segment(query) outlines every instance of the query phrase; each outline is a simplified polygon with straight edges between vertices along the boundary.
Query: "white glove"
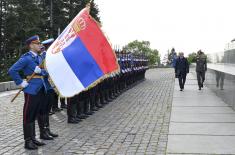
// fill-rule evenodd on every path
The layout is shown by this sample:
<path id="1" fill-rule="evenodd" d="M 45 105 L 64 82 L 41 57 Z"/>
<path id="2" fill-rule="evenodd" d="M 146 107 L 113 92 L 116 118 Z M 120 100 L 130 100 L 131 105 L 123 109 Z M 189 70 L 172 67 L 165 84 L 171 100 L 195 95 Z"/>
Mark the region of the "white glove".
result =
<path id="1" fill-rule="evenodd" d="M 22 88 L 26 88 L 28 86 L 28 82 L 24 80 L 20 85 Z"/>
<path id="2" fill-rule="evenodd" d="M 34 71 L 35 73 L 40 74 L 41 72 L 41 70 L 39 66 L 36 66 Z"/>

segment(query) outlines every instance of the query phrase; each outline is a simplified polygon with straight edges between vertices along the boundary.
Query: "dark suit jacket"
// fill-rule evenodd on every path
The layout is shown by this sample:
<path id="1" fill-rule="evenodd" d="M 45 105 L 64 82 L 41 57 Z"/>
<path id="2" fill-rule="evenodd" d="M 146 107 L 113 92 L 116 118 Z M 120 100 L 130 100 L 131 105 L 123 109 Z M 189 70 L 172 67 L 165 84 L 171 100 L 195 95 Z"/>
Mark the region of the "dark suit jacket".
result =
<path id="1" fill-rule="evenodd" d="M 198 54 L 200 55 L 197 55 L 196 60 L 196 72 L 205 72 L 207 69 L 207 59 L 206 55 L 202 54 Z"/>
<path id="2" fill-rule="evenodd" d="M 184 58 L 180 58 L 180 56 L 176 61 L 175 72 L 177 75 L 182 74 L 190 73 L 189 72 L 189 65 L 187 59 L 183 57 Z"/>

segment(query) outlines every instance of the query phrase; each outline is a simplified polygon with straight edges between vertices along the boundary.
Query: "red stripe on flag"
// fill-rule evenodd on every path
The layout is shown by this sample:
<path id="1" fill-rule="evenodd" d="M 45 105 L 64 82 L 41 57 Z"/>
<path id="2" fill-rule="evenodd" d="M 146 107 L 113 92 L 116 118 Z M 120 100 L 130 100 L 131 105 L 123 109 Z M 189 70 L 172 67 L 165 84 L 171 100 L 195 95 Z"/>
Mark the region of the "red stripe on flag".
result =
<path id="1" fill-rule="evenodd" d="M 78 35 L 79 35 L 81 40 L 97 63 L 103 72 L 104 73 L 108 73 L 118 69 L 118 66 L 116 62 L 116 58 L 114 53 L 111 47 L 103 33 L 100 29 L 96 22 L 89 16 L 87 11 L 84 11 L 82 15 L 81 16 L 86 22 L 86 27 L 84 30 L 80 31 Z"/>

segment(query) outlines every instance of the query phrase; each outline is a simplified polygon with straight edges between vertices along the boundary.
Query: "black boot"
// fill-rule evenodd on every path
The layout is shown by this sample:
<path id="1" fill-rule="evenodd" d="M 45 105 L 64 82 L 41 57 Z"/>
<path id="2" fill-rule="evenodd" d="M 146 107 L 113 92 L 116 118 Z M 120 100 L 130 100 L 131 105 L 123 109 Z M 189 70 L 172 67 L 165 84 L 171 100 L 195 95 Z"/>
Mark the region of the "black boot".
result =
<path id="1" fill-rule="evenodd" d="M 112 100 L 109 96 L 109 90 L 106 90 L 105 93 L 105 99 L 107 102 L 111 102 Z"/>
<path id="2" fill-rule="evenodd" d="M 63 109 L 56 107 L 52 107 L 52 112 L 55 112 L 53 113 L 58 112 L 59 112 L 63 110 Z"/>
<path id="3" fill-rule="evenodd" d="M 95 112 L 90 111 L 90 103 L 89 99 L 85 99 L 84 106 L 84 114 L 89 115 L 91 115 Z"/>
<path id="4" fill-rule="evenodd" d="M 52 132 L 51 132 L 50 128 L 49 119 L 49 115 L 45 115 L 46 119 L 46 124 L 45 124 L 48 134 L 53 137 L 58 137 L 58 134 L 56 134 Z"/>
<path id="5" fill-rule="evenodd" d="M 105 93 L 101 92 L 100 97 L 100 102 L 103 106 L 104 105 L 108 103 L 105 99 L 104 94 Z"/>
<path id="6" fill-rule="evenodd" d="M 51 109 L 51 112 L 50 110 L 49 115 L 52 115 L 56 113 Z"/>
<path id="7" fill-rule="evenodd" d="M 38 118 L 38 122 L 40 134 L 40 139 L 47 140 L 53 140 L 53 137 L 49 135 L 48 131 L 46 127 L 46 119 L 45 115 L 39 115 Z"/>
<path id="8" fill-rule="evenodd" d="M 96 95 L 95 100 L 95 106 L 99 108 L 102 108 L 103 106 L 100 102 L 100 95 Z"/>
<path id="9" fill-rule="evenodd" d="M 54 102 L 53 100 L 52 108 L 51 108 L 53 113 L 58 112 L 64 110 L 60 108 L 59 109 L 58 102 L 58 98 L 57 94 L 53 94 L 56 96 L 54 96 L 55 98 Z M 62 100 L 61 98 L 60 101 Z"/>
<path id="10" fill-rule="evenodd" d="M 113 88 L 113 93 L 115 98 L 118 97 L 117 89 L 117 85 L 115 84 Z"/>
<path id="11" fill-rule="evenodd" d="M 78 101 L 77 108 L 77 116 L 75 116 L 79 119 L 84 119 L 88 117 L 88 115 L 85 115 L 84 112 L 84 105 L 83 101 Z"/>
<path id="12" fill-rule="evenodd" d="M 112 101 L 114 98 L 114 97 L 112 93 L 112 89 L 110 89 L 108 93 L 109 95 L 109 97 Z"/>
<path id="13" fill-rule="evenodd" d="M 31 139 L 26 139 L 25 142 L 25 147 L 24 145 L 25 149 L 34 150 L 35 150 L 39 148 L 35 145 Z"/>
<path id="14" fill-rule="evenodd" d="M 65 98 L 61 99 L 63 98 L 60 99 L 61 105 L 62 110 L 63 109 L 67 109 L 67 105 L 65 103 Z"/>
<path id="15" fill-rule="evenodd" d="M 117 90 L 118 95 L 122 94 L 121 93 L 120 85 L 118 83 Z"/>
<path id="16" fill-rule="evenodd" d="M 35 150 L 39 148 L 33 143 L 33 142 L 31 138 L 31 137 L 33 133 L 31 133 L 32 131 L 31 127 L 33 126 L 30 124 L 24 124 L 23 127 L 24 137 L 25 143 L 24 147 L 27 149 L 31 150 Z"/>
<path id="17" fill-rule="evenodd" d="M 100 107 L 96 106 L 96 100 L 95 100 L 95 96 L 94 95 L 91 97 L 91 100 L 90 100 L 90 109 L 91 111 L 98 111 L 98 108 L 100 108 Z M 98 107 L 98 108 L 97 107 Z"/>
<path id="18" fill-rule="evenodd" d="M 63 109 L 67 109 L 67 105 L 64 103 L 65 104 L 61 104 L 61 108 Z"/>
<path id="19" fill-rule="evenodd" d="M 79 120 L 75 117 L 68 117 L 68 123 L 75 124 L 79 123 L 81 121 Z"/>
<path id="20" fill-rule="evenodd" d="M 85 119 L 90 116 L 83 114 L 78 114 L 76 117 L 79 119 Z"/>
<path id="21" fill-rule="evenodd" d="M 45 143 L 41 142 L 36 139 L 35 126 L 35 122 L 34 122 L 30 124 L 31 126 L 32 131 L 31 134 L 32 132 L 31 138 L 34 144 L 38 145 L 36 146 L 40 146 L 47 145 Z"/>
<path id="22" fill-rule="evenodd" d="M 76 115 L 77 117 L 77 104 L 78 100 L 77 96 L 75 96 L 71 98 L 68 98 L 67 103 L 67 112 L 68 120 L 67 122 L 69 123 L 76 124 L 80 122 L 80 121 L 81 120 L 77 119 Z"/>

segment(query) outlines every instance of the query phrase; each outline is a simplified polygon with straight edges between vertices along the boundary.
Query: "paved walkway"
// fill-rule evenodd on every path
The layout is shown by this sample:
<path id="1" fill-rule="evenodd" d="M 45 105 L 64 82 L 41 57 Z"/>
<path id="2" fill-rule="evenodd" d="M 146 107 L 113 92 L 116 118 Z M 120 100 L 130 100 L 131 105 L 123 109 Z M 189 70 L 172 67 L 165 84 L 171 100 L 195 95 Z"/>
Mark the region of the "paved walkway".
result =
<path id="1" fill-rule="evenodd" d="M 235 154 L 235 112 L 226 104 L 211 91 L 209 89 L 205 88 L 201 91 L 198 90 L 197 82 L 195 76 L 189 74 L 186 84 L 184 92 L 179 91 L 178 81 L 175 82 L 175 86 L 173 99 L 169 133 L 168 139 L 168 143 L 167 154 L 214 154 L 227 154 Z"/>
<path id="2" fill-rule="evenodd" d="M 48 154 L 58 155 L 62 154 L 66 155 L 77 154 L 94 154 L 98 155 L 107 154 L 107 155 L 116 154 L 122 155 L 127 154 L 137 154 L 141 155 L 146 154 L 160 155 L 166 154 L 167 140 L 174 86 L 174 74 L 172 69 L 151 69 L 146 74 L 146 80 L 125 92 L 112 102 L 79 124 L 67 124 L 67 120 L 66 111 L 64 111 L 57 113 L 50 118 L 52 130 L 58 132 L 60 137 L 53 141 L 44 141 L 48 144 L 35 151 L 28 151 L 23 148 L 22 121 L 22 111 L 23 95 L 17 98 L 14 103 L 10 103 L 10 99 L 13 97 L 12 92 L 2 93 L 0 95 L 0 154 L 8 154 L 12 155 L 23 154 Z"/>

